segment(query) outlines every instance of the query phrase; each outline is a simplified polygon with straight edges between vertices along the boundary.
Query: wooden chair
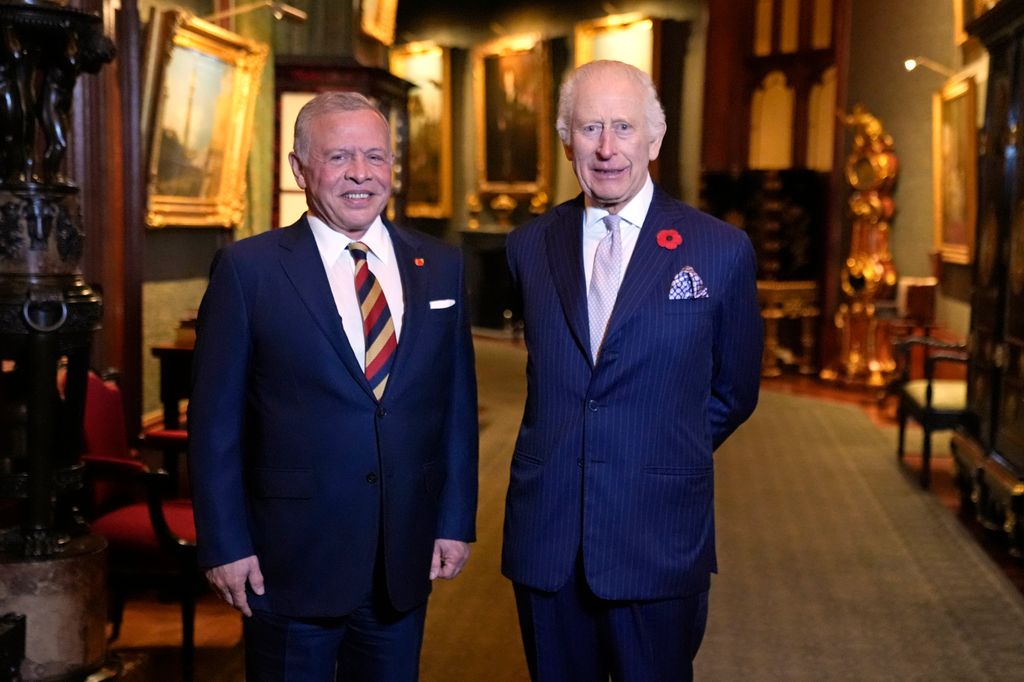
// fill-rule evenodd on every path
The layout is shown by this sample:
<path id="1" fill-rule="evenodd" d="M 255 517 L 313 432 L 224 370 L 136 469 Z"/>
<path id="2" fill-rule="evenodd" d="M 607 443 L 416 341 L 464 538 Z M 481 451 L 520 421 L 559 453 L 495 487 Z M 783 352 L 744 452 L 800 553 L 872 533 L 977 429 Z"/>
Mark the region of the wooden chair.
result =
<path id="1" fill-rule="evenodd" d="M 171 488 L 168 474 L 161 470 L 150 470 L 129 445 L 120 390 L 116 383 L 90 371 L 87 381 L 85 411 L 83 423 L 85 496 L 82 506 L 92 530 L 108 540 L 108 570 L 111 598 L 112 642 L 119 637 L 126 597 L 132 589 L 155 587 L 173 595 L 181 604 L 183 680 L 192 680 L 194 672 L 194 624 L 196 599 L 202 583 L 197 561 L 194 519 L 191 500 L 167 498 Z"/>
<path id="2" fill-rule="evenodd" d="M 899 341 L 895 345 L 899 373 L 895 388 L 899 400 L 898 409 L 899 434 L 897 456 L 899 462 L 903 460 L 907 419 L 914 419 L 923 429 L 922 458 L 920 481 L 922 488 L 928 488 L 930 483 L 931 435 L 936 431 L 952 429 L 961 423 L 966 414 L 967 396 L 966 380 L 961 378 L 938 378 L 937 373 L 938 367 L 944 363 L 964 366 L 969 361 L 965 346 L 941 341 L 926 336 L 910 336 Z M 923 354 L 924 378 L 912 378 L 912 368 L 916 348 Z"/>

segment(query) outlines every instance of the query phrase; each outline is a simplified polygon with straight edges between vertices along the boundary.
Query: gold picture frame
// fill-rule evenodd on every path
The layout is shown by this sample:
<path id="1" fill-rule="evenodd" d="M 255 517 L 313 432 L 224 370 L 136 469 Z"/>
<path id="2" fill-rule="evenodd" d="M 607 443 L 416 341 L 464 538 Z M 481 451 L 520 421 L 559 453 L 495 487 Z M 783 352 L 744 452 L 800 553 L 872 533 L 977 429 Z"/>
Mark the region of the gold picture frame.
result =
<path id="1" fill-rule="evenodd" d="M 260 77 L 268 52 L 267 44 L 251 41 L 183 11 L 175 9 L 153 14 L 149 25 L 144 78 L 143 135 L 148 140 L 147 211 L 146 220 L 148 227 L 219 227 L 229 229 L 241 226 L 245 209 L 245 184 L 246 164 L 251 141 L 254 110 Z"/>
<path id="2" fill-rule="evenodd" d="M 575 25 L 575 39 L 574 62 L 577 67 L 595 60 L 607 59 L 620 61 L 633 65 L 656 79 L 655 62 L 657 45 L 655 21 L 639 12 L 608 16 L 593 20 L 580 22 Z"/>
<path id="3" fill-rule="evenodd" d="M 408 127 L 409 142 L 406 163 L 406 215 L 411 217 L 446 218 L 452 215 L 452 138 L 451 50 L 429 41 L 421 41 L 393 48 L 389 56 L 390 69 L 393 74 L 414 84 L 408 95 L 409 122 Z"/>
<path id="4" fill-rule="evenodd" d="M 969 37 L 965 29 L 966 25 L 970 22 L 973 17 L 973 0 L 952 0 L 954 21 L 954 43 L 959 46 L 965 43 Z"/>
<path id="5" fill-rule="evenodd" d="M 537 33 L 503 38 L 478 46 L 472 53 L 476 115 L 476 157 L 479 192 L 533 195 L 547 191 L 549 171 L 551 164 L 551 137 L 550 102 L 551 82 L 550 59 L 547 47 Z"/>
<path id="6" fill-rule="evenodd" d="M 360 27 L 364 33 L 374 38 L 386 46 L 390 46 L 394 43 L 396 18 L 398 0 L 360 0 Z"/>
<path id="7" fill-rule="evenodd" d="M 933 98 L 933 172 L 935 244 L 942 260 L 949 263 L 968 264 L 972 262 L 976 222 L 977 200 L 976 175 L 977 151 L 976 145 L 977 127 L 976 87 L 972 76 L 951 78 Z"/>

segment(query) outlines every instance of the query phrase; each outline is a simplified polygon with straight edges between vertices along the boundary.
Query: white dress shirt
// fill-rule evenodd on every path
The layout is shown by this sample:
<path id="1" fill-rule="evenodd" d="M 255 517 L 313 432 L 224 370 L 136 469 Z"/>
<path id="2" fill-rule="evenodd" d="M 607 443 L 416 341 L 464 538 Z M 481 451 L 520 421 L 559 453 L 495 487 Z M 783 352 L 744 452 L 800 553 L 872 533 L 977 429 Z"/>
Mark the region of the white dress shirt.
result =
<path id="1" fill-rule="evenodd" d="M 653 197 L 654 189 L 653 182 L 648 173 L 646 181 L 641 190 L 618 213 L 621 219 L 619 228 L 622 248 L 622 258 L 619 284 L 625 272 L 639 236 L 640 230 L 647 215 Z M 585 209 L 582 234 L 583 259 L 586 291 L 589 291 L 593 268 L 593 264 L 598 244 L 608 232 L 603 220 L 610 213 L 604 209 L 588 205 Z"/>
<path id="2" fill-rule="evenodd" d="M 354 263 L 347 246 L 355 240 L 344 234 L 331 229 L 326 223 L 307 213 L 307 218 L 313 233 L 330 285 L 336 307 L 341 318 L 346 337 L 361 368 L 365 369 L 365 340 L 362 317 L 354 284 Z M 389 307 L 395 330 L 396 340 L 400 339 L 404 309 L 404 299 L 399 268 L 390 235 L 379 216 L 360 240 L 369 247 L 367 265 L 381 286 Z"/>

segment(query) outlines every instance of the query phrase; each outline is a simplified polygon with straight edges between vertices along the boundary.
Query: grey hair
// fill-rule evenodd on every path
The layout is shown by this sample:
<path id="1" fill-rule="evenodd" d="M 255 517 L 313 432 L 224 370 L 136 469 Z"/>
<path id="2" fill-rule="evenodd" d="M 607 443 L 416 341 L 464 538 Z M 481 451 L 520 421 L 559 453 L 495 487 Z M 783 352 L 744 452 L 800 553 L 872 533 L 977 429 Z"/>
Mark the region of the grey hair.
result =
<path id="1" fill-rule="evenodd" d="M 614 70 L 629 77 L 642 88 L 645 94 L 644 103 L 644 112 L 647 125 L 651 132 L 657 135 L 663 134 L 667 128 L 665 113 L 652 80 L 647 73 L 629 64 L 611 60 L 598 60 L 578 67 L 566 78 L 560 89 L 556 129 L 563 144 L 569 145 L 571 141 L 571 130 L 577 85 L 582 81 L 592 78 L 609 71 Z"/>
<path id="2" fill-rule="evenodd" d="M 372 111 L 378 115 L 384 123 L 390 137 L 390 127 L 387 119 L 381 111 L 366 97 L 360 93 L 340 91 L 329 91 L 318 94 L 301 108 L 296 118 L 294 129 L 294 153 L 303 163 L 308 159 L 307 155 L 309 151 L 309 128 L 313 120 L 320 116 L 340 112 L 350 112 L 367 110 Z"/>

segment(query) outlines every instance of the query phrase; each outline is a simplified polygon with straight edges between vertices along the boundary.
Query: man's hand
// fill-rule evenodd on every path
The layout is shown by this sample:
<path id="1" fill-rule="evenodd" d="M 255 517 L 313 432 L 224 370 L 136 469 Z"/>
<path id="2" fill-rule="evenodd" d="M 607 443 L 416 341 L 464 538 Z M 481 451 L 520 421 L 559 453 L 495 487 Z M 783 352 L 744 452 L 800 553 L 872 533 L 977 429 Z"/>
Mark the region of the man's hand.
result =
<path id="1" fill-rule="evenodd" d="M 435 539 L 432 562 L 429 576 L 432 581 L 437 578 L 452 579 L 458 575 L 469 558 L 470 552 L 470 544 L 460 541 L 440 538 Z"/>
<path id="2" fill-rule="evenodd" d="M 254 554 L 245 558 L 207 570 L 205 575 L 208 581 L 217 593 L 223 600 L 246 616 L 251 618 L 252 612 L 248 605 L 245 587 L 246 581 L 250 584 L 254 592 L 258 595 L 264 594 L 264 583 L 258 560 Z"/>

